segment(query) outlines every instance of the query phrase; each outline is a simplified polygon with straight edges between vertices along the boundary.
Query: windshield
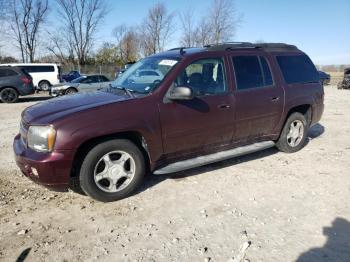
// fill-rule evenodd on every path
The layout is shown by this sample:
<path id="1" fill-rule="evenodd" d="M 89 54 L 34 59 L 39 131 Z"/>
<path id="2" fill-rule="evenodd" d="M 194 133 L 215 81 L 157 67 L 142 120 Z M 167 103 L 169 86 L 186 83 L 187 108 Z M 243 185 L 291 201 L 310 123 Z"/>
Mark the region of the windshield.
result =
<path id="1" fill-rule="evenodd" d="M 150 57 L 141 60 L 134 64 L 115 80 L 112 83 L 111 88 L 124 88 L 137 93 L 147 94 L 156 88 L 168 73 L 176 64 L 179 60 L 172 58 L 154 58 Z"/>
<path id="2" fill-rule="evenodd" d="M 79 77 L 71 81 L 71 83 L 79 83 L 84 79 L 87 77 L 83 76 L 81 77 Z"/>

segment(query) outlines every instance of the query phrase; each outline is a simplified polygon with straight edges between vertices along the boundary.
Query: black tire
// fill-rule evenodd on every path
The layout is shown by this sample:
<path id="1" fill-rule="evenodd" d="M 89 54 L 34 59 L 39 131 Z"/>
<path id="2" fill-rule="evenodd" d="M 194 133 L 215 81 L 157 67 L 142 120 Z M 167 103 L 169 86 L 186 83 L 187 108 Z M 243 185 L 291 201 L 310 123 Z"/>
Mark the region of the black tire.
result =
<path id="1" fill-rule="evenodd" d="M 0 100 L 4 103 L 14 103 L 18 101 L 18 95 L 19 97 L 17 90 L 14 89 L 14 88 L 6 87 L 8 88 L 3 88 L 0 92 Z"/>
<path id="2" fill-rule="evenodd" d="M 49 91 L 51 86 L 51 85 L 48 81 L 45 80 L 41 81 L 38 85 L 39 89 L 43 91 Z"/>
<path id="3" fill-rule="evenodd" d="M 142 183 L 146 170 L 145 165 L 145 161 L 142 153 L 137 146 L 128 140 L 122 139 L 116 139 L 100 143 L 91 149 L 87 154 L 81 166 L 79 177 L 81 187 L 84 192 L 95 200 L 106 202 L 116 201 L 131 195 L 134 190 Z M 115 192 L 106 192 L 99 187 L 95 181 L 95 168 L 97 169 L 102 158 L 113 151 L 122 151 L 130 155 L 134 162 L 135 168 L 133 176 L 126 186 L 119 191 Z"/>
<path id="4" fill-rule="evenodd" d="M 66 91 L 65 89 L 65 95 L 72 95 L 78 92 L 75 88 L 70 87 L 70 89 L 69 87 Z"/>
<path id="5" fill-rule="evenodd" d="M 281 151 L 287 153 L 293 153 L 298 151 L 302 149 L 305 145 L 308 129 L 309 127 L 306 119 L 304 115 L 300 113 L 296 112 L 291 114 L 285 123 L 279 138 L 277 142 L 276 143 L 276 147 Z M 302 132 L 301 130 L 299 134 L 303 136 L 298 139 L 296 139 L 296 142 L 294 146 L 290 145 L 294 143 L 292 143 L 291 138 L 288 138 L 288 134 L 290 133 L 290 129 L 292 128 L 292 123 L 294 127 L 295 125 L 300 123 L 303 127 Z"/>

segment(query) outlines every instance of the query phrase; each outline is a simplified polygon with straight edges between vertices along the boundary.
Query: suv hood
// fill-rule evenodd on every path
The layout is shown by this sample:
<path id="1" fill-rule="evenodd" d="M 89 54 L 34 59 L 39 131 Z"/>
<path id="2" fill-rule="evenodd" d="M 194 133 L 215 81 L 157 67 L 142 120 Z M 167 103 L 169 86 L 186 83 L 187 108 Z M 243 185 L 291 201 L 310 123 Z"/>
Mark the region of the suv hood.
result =
<path id="1" fill-rule="evenodd" d="M 122 96 L 111 93 L 103 92 L 94 92 L 90 93 L 84 93 L 66 96 L 55 98 L 42 102 L 36 104 L 27 108 L 22 114 L 22 118 L 26 123 L 31 124 L 51 124 L 53 121 L 68 115 L 85 110 L 120 101 L 130 100 L 131 98 L 127 96 Z"/>

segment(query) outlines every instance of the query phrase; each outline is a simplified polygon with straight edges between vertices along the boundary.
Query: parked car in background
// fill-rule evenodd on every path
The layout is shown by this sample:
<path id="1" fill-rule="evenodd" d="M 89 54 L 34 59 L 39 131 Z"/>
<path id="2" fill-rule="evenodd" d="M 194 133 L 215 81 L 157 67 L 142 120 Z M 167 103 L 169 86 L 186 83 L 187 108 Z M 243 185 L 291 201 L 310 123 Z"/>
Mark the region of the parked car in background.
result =
<path id="1" fill-rule="evenodd" d="M 140 69 L 142 70 L 137 70 L 133 75 L 129 77 L 129 80 L 131 83 L 140 84 L 159 82 L 164 78 L 164 76 L 162 72 L 158 70 L 150 69 Z"/>
<path id="2" fill-rule="evenodd" d="M 44 91 L 49 91 L 52 85 L 59 84 L 60 82 L 60 67 L 56 64 L 33 63 L 24 63 L 18 64 L 20 63 L 16 64 L 5 64 L 8 66 L 15 66 L 20 68 L 24 70 L 31 75 L 32 79 L 33 79 L 33 83 L 36 89 Z"/>
<path id="3" fill-rule="evenodd" d="M 67 74 L 62 74 L 61 77 L 62 81 L 69 82 L 70 82 L 75 79 L 79 78 L 82 75 L 78 72 L 80 71 L 74 71 L 76 70 L 72 71 L 71 71 Z"/>
<path id="4" fill-rule="evenodd" d="M 129 68 L 134 64 L 136 63 L 134 62 L 130 62 L 126 64 L 125 64 L 123 68 L 116 74 L 116 78 L 121 75 Z"/>
<path id="5" fill-rule="evenodd" d="M 344 71 L 344 75 L 342 80 L 337 84 L 337 88 L 340 89 L 350 89 L 350 68 L 345 68 Z"/>
<path id="6" fill-rule="evenodd" d="M 32 94 L 36 91 L 33 85 L 32 78 L 30 75 L 20 68 L 16 67 L 0 66 L 0 98 L 1 102 L 6 103 L 13 103 L 17 101 L 19 96 L 24 96 Z"/>
<path id="7" fill-rule="evenodd" d="M 20 133 L 14 138 L 14 149 L 17 164 L 24 174 L 36 182 L 57 190 L 66 190 L 74 179 L 86 194 L 99 201 L 114 201 L 130 195 L 142 182 L 147 171 L 159 175 L 188 169 L 275 146 L 281 151 L 291 153 L 301 150 L 306 145 L 308 129 L 320 120 L 324 109 L 324 93 L 317 70 L 309 57 L 295 46 L 276 43 L 254 44 L 250 43 L 228 44 L 210 45 L 203 48 L 179 48 L 144 58 L 135 64 L 103 91 L 64 97 L 37 104 L 26 109 L 22 114 Z M 145 79 L 134 83 L 134 76 L 145 70 L 162 73 L 157 82 L 146 74 L 139 77 Z M 301 159 L 300 167 L 304 166 Z"/>
<path id="8" fill-rule="evenodd" d="M 110 82 L 110 81 L 106 76 L 102 75 L 90 75 L 88 76 L 82 76 L 69 82 L 59 84 L 52 87 L 50 92 L 51 96 L 56 96 L 72 94 L 79 92 L 91 92 L 96 91 L 109 86 Z"/>
<path id="9" fill-rule="evenodd" d="M 319 74 L 320 81 L 322 85 L 328 85 L 330 82 L 330 74 L 328 74 L 324 72 L 319 70 L 318 72 Z"/>

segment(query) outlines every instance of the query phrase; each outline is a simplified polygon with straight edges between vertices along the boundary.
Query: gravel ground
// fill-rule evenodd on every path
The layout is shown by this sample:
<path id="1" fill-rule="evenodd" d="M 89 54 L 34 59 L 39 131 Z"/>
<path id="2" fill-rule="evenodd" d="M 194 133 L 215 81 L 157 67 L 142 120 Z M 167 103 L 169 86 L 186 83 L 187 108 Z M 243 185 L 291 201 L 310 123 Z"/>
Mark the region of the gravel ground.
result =
<path id="1" fill-rule="evenodd" d="M 21 174 L 15 164 L 12 151 L 12 140 L 18 130 L 21 110 L 45 97 L 26 98 L 13 105 L 0 104 L 0 261 L 14 261 L 18 258 L 27 261 L 294 261 L 350 261 L 350 138 L 350 90 L 338 90 L 333 86 L 327 86 L 325 100 L 326 108 L 321 123 L 310 129 L 308 145 L 296 154 L 285 154 L 272 149 L 169 176 L 149 176 L 143 187 L 133 196 L 118 202 L 104 204 L 74 193 L 58 193 L 49 191 L 31 182 Z"/>

